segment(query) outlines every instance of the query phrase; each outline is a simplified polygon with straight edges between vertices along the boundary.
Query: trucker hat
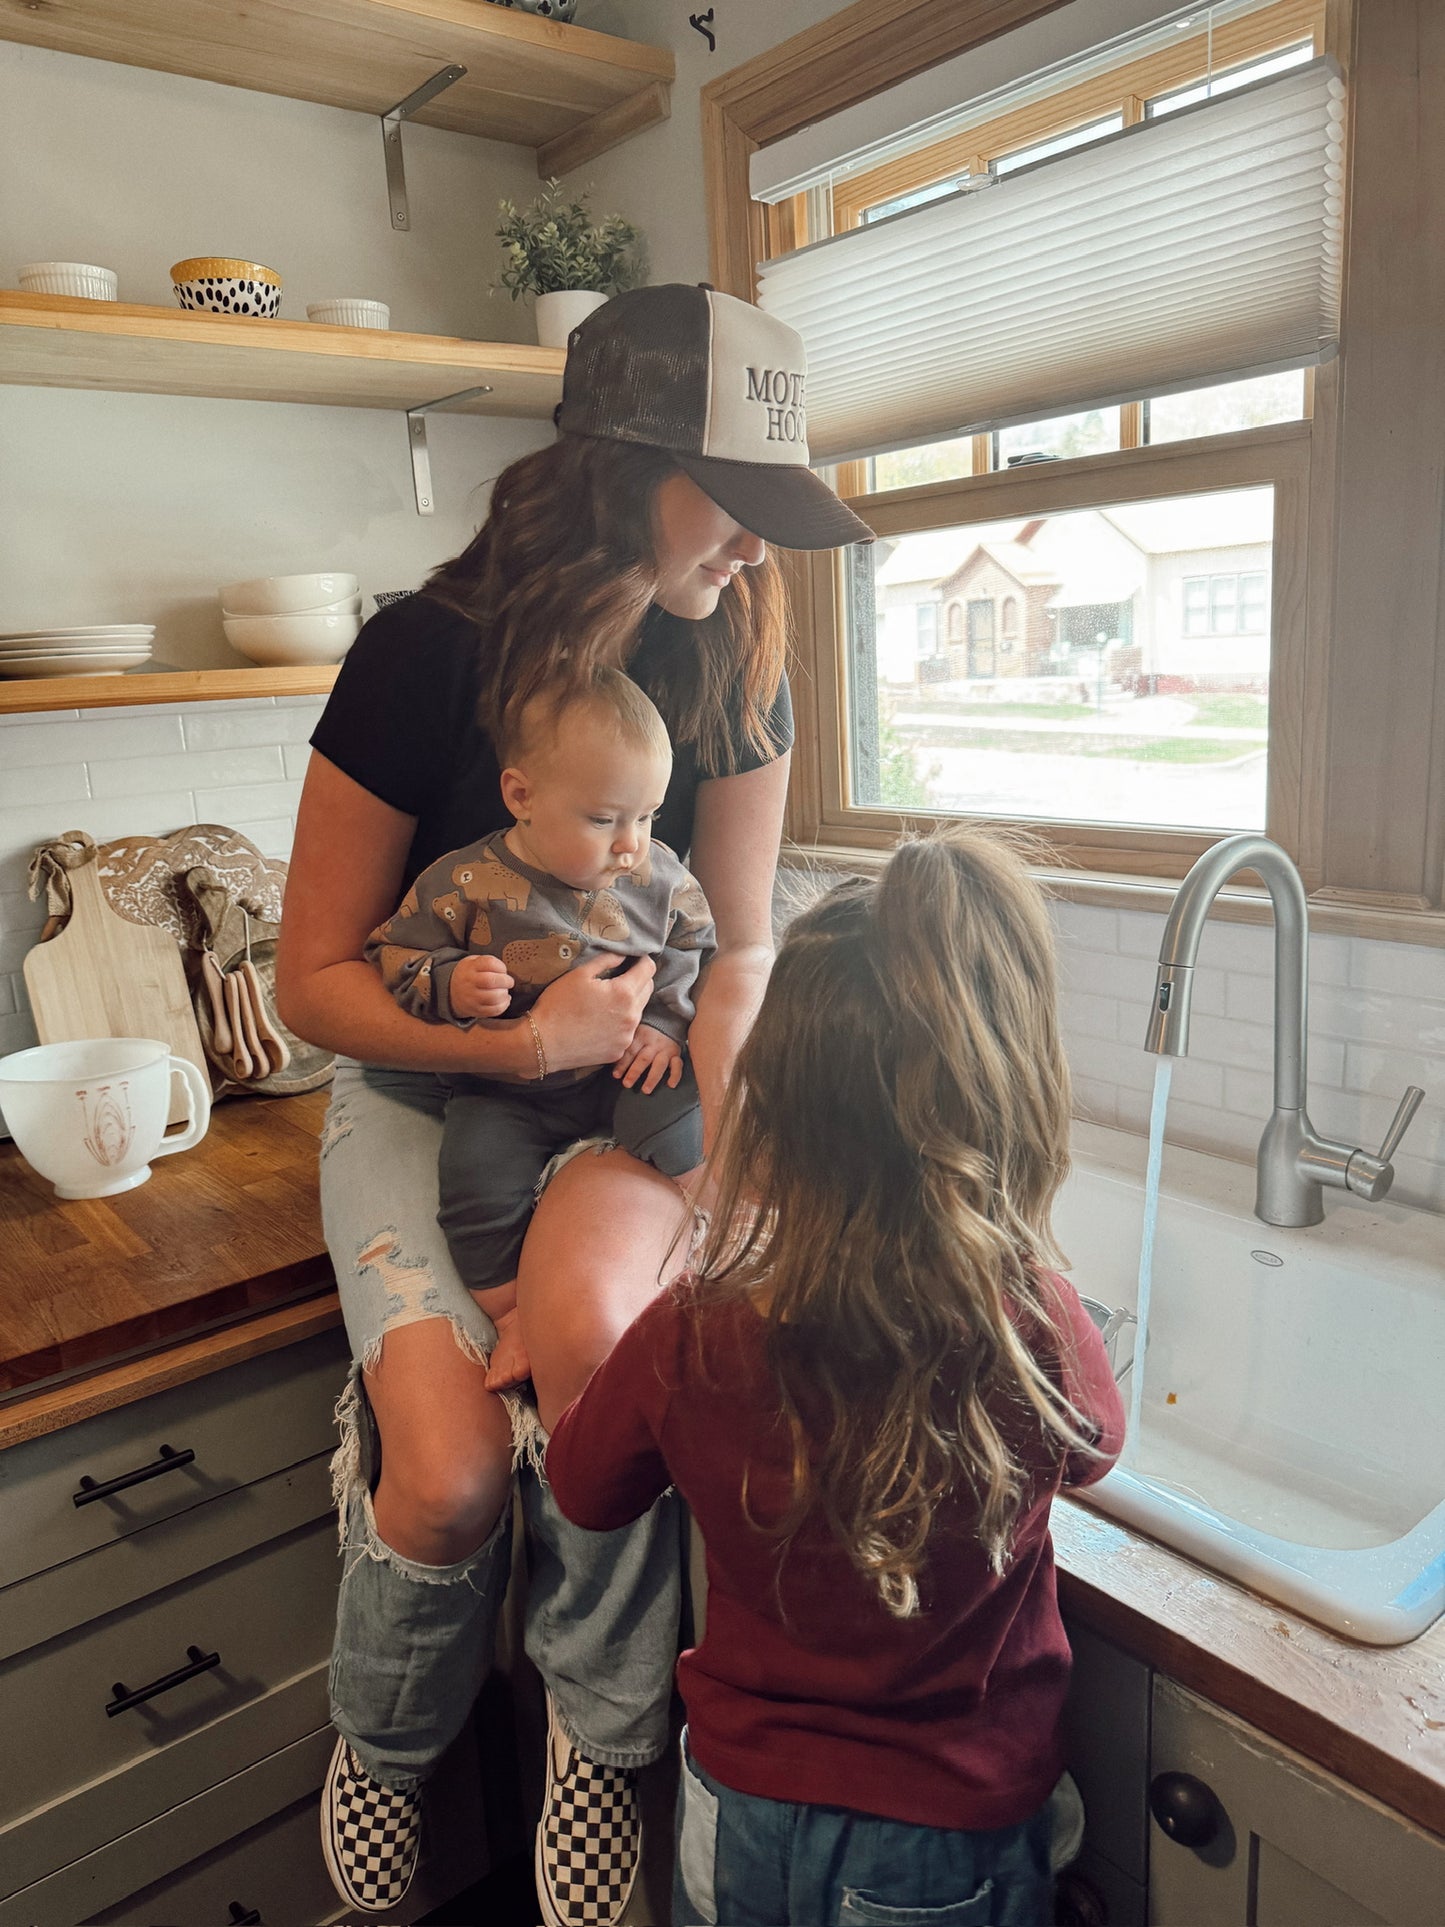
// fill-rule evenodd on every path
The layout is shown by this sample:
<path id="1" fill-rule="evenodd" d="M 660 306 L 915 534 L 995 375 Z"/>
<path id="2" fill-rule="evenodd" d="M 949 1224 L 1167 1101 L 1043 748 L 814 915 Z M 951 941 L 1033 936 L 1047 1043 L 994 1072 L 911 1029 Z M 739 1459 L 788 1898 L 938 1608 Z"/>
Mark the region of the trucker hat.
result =
<path id="1" fill-rule="evenodd" d="M 768 542 L 795 549 L 820 549 L 873 540 L 873 532 L 810 470 L 806 431 L 806 364 L 802 339 L 794 329 L 753 305 L 704 285 L 666 284 L 619 293 L 589 315 L 570 335 L 557 426 L 562 433 L 646 445 L 667 451 L 708 496 L 740 525 Z"/>

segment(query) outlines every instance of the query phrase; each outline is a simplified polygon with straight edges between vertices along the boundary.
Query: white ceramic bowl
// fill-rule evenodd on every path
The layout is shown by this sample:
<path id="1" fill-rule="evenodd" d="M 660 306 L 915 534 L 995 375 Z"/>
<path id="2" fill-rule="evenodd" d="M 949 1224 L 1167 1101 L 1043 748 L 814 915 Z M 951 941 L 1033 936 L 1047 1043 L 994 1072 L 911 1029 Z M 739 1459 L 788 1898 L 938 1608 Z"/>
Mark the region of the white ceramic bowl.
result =
<path id="1" fill-rule="evenodd" d="M 387 304 L 360 298 L 337 298 L 307 305 L 307 316 L 312 323 L 368 328 L 384 330 L 389 328 L 390 310 Z"/>
<path id="2" fill-rule="evenodd" d="M 258 263 L 227 257 L 196 257 L 174 264 L 170 272 L 177 300 L 183 308 L 259 318 L 274 318 L 281 308 L 282 278 L 275 270 Z"/>
<path id="3" fill-rule="evenodd" d="M 312 612 L 356 596 L 359 587 L 358 578 L 352 574 L 335 572 L 281 576 L 245 580 L 222 585 L 218 593 L 223 609 L 229 614 L 240 616 L 280 615 Z"/>
<path id="4" fill-rule="evenodd" d="M 223 627 L 228 641 L 238 652 L 252 661 L 265 666 L 330 664 L 342 660 L 361 627 L 360 614 L 334 613 L 223 618 Z"/>
<path id="5" fill-rule="evenodd" d="M 281 613 L 287 615 L 321 615 L 340 614 L 361 615 L 362 598 L 360 593 L 302 610 L 289 610 Z M 230 608 L 222 604 L 222 619 L 256 620 L 261 619 L 249 611 Z"/>
<path id="6" fill-rule="evenodd" d="M 116 271 L 90 264 L 53 261 L 25 264 L 20 271 L 20 286 L 22 291 L 99 300 L 116 301 L 118 292 L 118 277 Z"/>

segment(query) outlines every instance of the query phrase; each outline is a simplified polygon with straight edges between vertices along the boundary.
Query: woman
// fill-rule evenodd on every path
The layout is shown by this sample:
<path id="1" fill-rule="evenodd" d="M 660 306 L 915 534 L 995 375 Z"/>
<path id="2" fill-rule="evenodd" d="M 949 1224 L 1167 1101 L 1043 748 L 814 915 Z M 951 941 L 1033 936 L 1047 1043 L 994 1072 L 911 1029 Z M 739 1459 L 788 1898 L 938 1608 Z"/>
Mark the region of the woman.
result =
<path id="1" fill-rule="evenodd" d="M 572 334 L 555 445 L 516 463 L 499 478 L 483 530 L 421 593 L 372 619 L 348 657 L 315 735 L 292 858 L 278 986 L 287 1022 L 341 1058 L 322 1148 L 322 1208 L 355 1361 L 336 1469 L 345 1556 L 331 1684 L 338 1744 L 323 1797 L 323 1842 L 337 1891 L 359 1912 L 394 1909 L 417 1864 L 421 1783 L 465 1719 L 487 1667 L 508 1570 L 513 1417 L 484 1383 L 493 1330 L 452 1269 L 436 1219 L 438 1137 L 448 1075 L 534 1076 L 537 1053 L 528 1023 L 432 1027 L 401 1011 L 360 956 L 368 933 L 394 912 L 406 883 L 438 855 L 505 825 L 492 740 L 502 712 L 551 680 L 604 664 L 625 668 L 661 708 L 674 742 L 673 775 L 655 833 L 689 862 L 713 909 L 719 949 L 699 992 L 689 1043 L 709 1130 L 734 1057 L 760 1000 L 770 960 L 770 902 L 791 745 L 781 584 L 764 542 L 819 549 L 872 535 L 807 468 L 802 342 L 788 327 L 706 287 L 662 286 L 615 297 Z M 635 1526 L 600 1536 L 567 1525 L 524 1450 L 519 1478 L 532 1549 L 525 1643 L 549 1690 L 548 1782 L 537 1844 L 539 1904 L 550 1927 L 620 1919 L 641 1854 L 634 1774 L 664 1749 L 680 1582 L 678 1511 L 665 1499 Z M 544 1194 L 524 1247 L 517 1286 L 541 1425 L 549 1427 L 684 1255 L 679 1187 L 616 1148 L 566 1162 Z M 646 1001 L 653 966 L 645 959 L 609 979 L 586 963 L 555 982 L 532 1008 L 552 1069 L 609 1062 L 625 1047 Z"/>

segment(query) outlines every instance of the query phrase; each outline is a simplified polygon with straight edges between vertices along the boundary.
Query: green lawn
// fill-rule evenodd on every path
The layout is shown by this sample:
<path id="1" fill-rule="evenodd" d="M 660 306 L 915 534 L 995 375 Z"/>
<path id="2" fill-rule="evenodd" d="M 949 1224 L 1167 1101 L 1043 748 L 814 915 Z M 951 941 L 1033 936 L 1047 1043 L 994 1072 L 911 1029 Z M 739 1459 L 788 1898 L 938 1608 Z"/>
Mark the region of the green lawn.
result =
<path id="1" fill-rule="evenodd" d="M 998 732 L 966 728 L 916 729 L 894 724 L 897 740 L 928 752 L 943 748 L 975 749 L 1063 756 L 1099 757 L 1155 763 L 1212 764 L 1232 762 L 1256 746 L 1227 740 L 1174 737 L 1131 737 L 1020 731 Z"/>
<path id="2" fill-rule="evenodd" d="M 1096 714 L 1094 705 L 1061 702 L 1032 702 L 926 703 L 929 715 L 945 715 L 963 717 L 1018 716 L 1051 720 L 1079 720 Z"/>
<path id="3" fill-rule="evenodd" d="M 1198 694 L 1189 699 L 1194 707 L 1194 722 L 1202 726 L 1268 728 L 1268 704 L 1266 699 L 1250 694 L 1222 693 Z"/>

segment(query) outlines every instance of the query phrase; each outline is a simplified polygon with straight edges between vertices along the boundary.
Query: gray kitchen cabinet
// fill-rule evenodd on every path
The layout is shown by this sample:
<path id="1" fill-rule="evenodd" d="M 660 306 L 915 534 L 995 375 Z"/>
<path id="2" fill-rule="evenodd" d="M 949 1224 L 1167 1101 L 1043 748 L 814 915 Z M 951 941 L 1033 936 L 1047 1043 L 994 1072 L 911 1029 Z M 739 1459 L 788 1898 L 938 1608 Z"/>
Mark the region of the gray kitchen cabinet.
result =
<path id="1" fill-rule="evenodd" d="M 332 1409 L 348 1364 L 343 1336 L 332 1331 L 0 1453 L 0 1694 L 11 1742 L 0 1765 L 0 1927 L 72 1927 L 79 1921 L 231 1926 L 237 1916 L 306 1927 L 344 1915 L 321 1862 L 316 1798 L 335 1739 L 327 1724 L 326 1674 L 340 1565 L 327 1469 L 334 1440 Z M 434 1849 L 396 1921 L 413 1920 L 486 1871 L 475 1742 L 467 1731 L 428 1792 Z"/>
<path id="2" fill-rule="evenodd" d="M 1157 1678 L 1152 1698 L 1149 1918 L 1155 1927 L 1427 1927 L 1445 1923 L 1445 1842 L 1168 1679 Z M 1178 1836 L 1171 1838 L 1158 1817 L 1163 1814 Z"/>
<path id="3" fill-rule="evenodd" d="M 1068 1927 L 1145 1927 L 1147 1908 L 1148 1813 L 1147 1808 L 1151 1674 L 1147 1665 L 1087 1628 L 1070 1626 L 1069 1635 L 1074 1654 L 1074 1669 L 1066 1715 L 1065 1740 L 1068 1764 L 1084 1803 L 1086 1823 L 1083 1851 L 1060 1881 L 1060 1919 Z"/>

